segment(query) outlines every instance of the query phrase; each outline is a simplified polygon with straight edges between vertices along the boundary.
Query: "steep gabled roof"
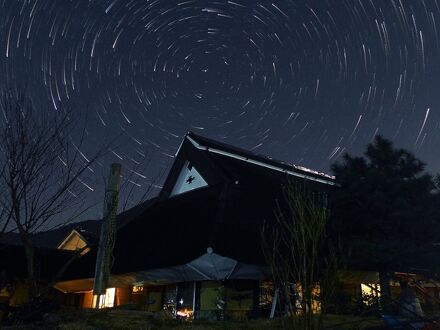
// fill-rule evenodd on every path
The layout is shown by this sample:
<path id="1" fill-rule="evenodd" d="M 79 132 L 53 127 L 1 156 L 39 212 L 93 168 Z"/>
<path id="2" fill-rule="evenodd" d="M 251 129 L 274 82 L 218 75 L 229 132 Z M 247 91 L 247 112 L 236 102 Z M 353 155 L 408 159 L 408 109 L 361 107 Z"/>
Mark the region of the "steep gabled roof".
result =
<path id="1" fill-rule="evenodd" d="M 184 264 L 201 256 L 211 247 L 215 253 L 247 264 L 264 265 L 265 261 L 261 248 L 261 228 L 264 223 L 274 222 L 274 209 L 279 205 L 283 205 L 283 186 L 294 180 L 299 182 L 308 181 L 312 191 L 329 192 L 335 184 L 334 179 L 330 176 L 278 161 L 196 135 L 189 132 L 183 140 L 159 197 L 150 204 L 141 205 L 124 215 L 128 220 L 119 220 L 126 224 L 119 227 L 113 252 L 115 262 L 112 269 L 112 274 L 123 274 Z M 182 178 L 182 173 L 201 176 L 208 185 L 198 185 L 193 189 L 181 190 L 182 193 L 173 194 L 173 190 Z M 77 262 L 82 265 L 74 268 L 84 270 L 83 278 L 93 276 L 93 262 L 97 252 L 93 250 Z M 192 167 L 198 171 L 191 172 Z"/>
<path id="2" fill-rule="evenodd" d="M 276 160 L 266 156 L 256 154 L 244 149 L 233 146 L 223 143 L 189 132 L 184 138 L 188 139 L 197 149 L 206 151 L 210 153 L 217 154 L 226 157 L 237 159 L 249 164 L 254 164 L 266 168 L 266 169 L 285 173 L 294 176 L 305 179 L 327 184 L 331 185 L 335 185 L 335 177 L 327 174 L 319 172 L 300 166 L 287 163 L 283 161 Z"/>
<path id="3" fill-rule="evenodd" d="M 252 180 L 248 173 L 253 173 L 255 178 L 262 177 L 278 178 L 284 180 L 288 177 L 297 178 L 331 186 L 336 185 L 334 177 L 326 174 L 311 170 L 301 166 L 294 165 L 268 157 L 256 154 L 246 150 L 223 143 L 189 132 L 185 136 L 177 152 L 175 161 L 166 180 L 160 195 L 161 200 L 171 197 L 186 165 L 195 166 L 197 172 L 209 185 L 228 182 L 233 183 L 247 176 L 248 181 Z"/>
<path id="4" fill-rule="evenodd" d="M 87 241 L 93 240 L 97 231 L 99 231 L 99 220 L 86 220 L 84 221 L 70 223 L 55 229 L 33 233 L 32 238 L 34 245 L 39 248 L 56 249 L 61 242 L 75 229 L 85 237 Z M 9 245 L 21 245 L 22 243 L 19 234 L 14 232 L 10 232 L 0 237 L 0 244 Z"/>
<path id="5" fill-rule="evenodd" d="M 34 245 L 39 248 L 54 249 L 58 248 L 63 242 L 75 232 L 81 236 L 88 244 L 95 244 L 99 238 L 99 234 L 101 227 L 101 222 L 100 218 L 95 220 L 88 220 L 77 222 L 72 222 L 55 229 L 33 233 L 32 238 Z M 158 199 L 155 197 L 120 213 L 116 217 L 116 223 L 118 229 L 122 227 L 141 214 Z M 22 243 L 19 234 L 15 232 L 11 232 L 5 234 L 0 237 L 0 244 L 7 245 L 21 245 Z"/>

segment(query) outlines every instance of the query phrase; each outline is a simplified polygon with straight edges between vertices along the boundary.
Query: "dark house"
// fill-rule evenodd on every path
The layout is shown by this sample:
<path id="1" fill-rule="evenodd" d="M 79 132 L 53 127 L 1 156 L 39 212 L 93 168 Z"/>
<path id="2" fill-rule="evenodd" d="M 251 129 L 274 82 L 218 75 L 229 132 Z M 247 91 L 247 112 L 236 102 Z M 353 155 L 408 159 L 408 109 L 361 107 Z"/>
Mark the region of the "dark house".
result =
<path id="1" fill-rule="evenodd" d="M 274 210 L 277 201 L 283 201 L 283 186 L 293 181 L 306 182 L 313 190 L 326 191 L 335 185 L 333 177 L 256 154 L 190 133 L 183 140 L 162 190 L 157 198 L 137 207 L 140 211 L 135 216 L 119 217 L 116 241 L 113 252 L 114 263 L 111 272 L 106 297 L 101 300 L 101 305 L 108 307 L 135 302 L 141 309 L 156 311 L 167 308 L 180 315 L 193 314 L 197 317 L 210 317 L 223 308 L 225 313 L 241 315 L 257 310 L 264 287 L 263 283 L 269 276 L 261 248 L 261 226 L 274 220 Z M 92 291 L 96 250 L 92 249 L 74 265 L 75 271 L 67 272 L 64 280 L 56 284 L 56 288 L 70 295 L 81 295 L 80 303 L 81 307 L 93 307 Z"/>
<path id="2" fill-rule="evenodd" d="M 114 261 L 106 295 L 101 304 L 108 307 L 135 302 L 140 308 L 153 311 L 168 308 L 181 315 L 193 314 L 197 317 L 211 316 L 221 310 L 231 314 L 245 314 L 257 310 L 262 303 L 260 296 L 269 273 L 260 247 L 261 239 L 261 226 L 274 220 L 274 209 L 277 201 L 283 201 L 283 186 L 293 181 L 307 182 L 311 189 L 322 192 L 331 189 L 335 184 L 334 177 L 251 153 L 189 132 L 177 151 L 174 163 L 159 195 L 156 199 L 139 206 L 135 216 L 119 217 L 116 241 L 113 252 Z M 82 295 L 79 304 L 83 307 L 93 307 L 92 291 L 96 250 L 91 246 L 91 251 L 81 258 L 66 274 L 64 280 L 56 284 L 56 288 L 71 295 Z"/>
<path id="3" fill-rule="evenodd" d="M 112 253 L 113 261 L 105 295 L 98 298 L 92 292 L 101 220 L 92 220 L 63 227 L 56 230 L 35 234 L 41 281 L 48 283 L 73 255 L 75 250 L 81 249 L 81 257 L 72 262 L 55 286 L 64 304 L 81 308 L 125 306 L 153 312 L 167 310 L 173 316 L 218 319 L 231 317 L 238 318 L 268 314 L 274 294 L 271 276 L 261 249 L 261 226 L 275 221 L 274 210 L 278 204 L 285 209 L 283 187 L 290 184 L 305 184 L 313 191 L 329 194 L 336 185 L 333 177 L 256 154 L 190 133 L 183 140 L 162 190 L 158 196 L 118 215 L 116 219 L 116 239 Z M 377 300 L 379 285 L 378 273 L 373 269 L 369 271 L 350 267 L 350 271 L 339 271 L 339 285 L 337 296 L 337 313 L 351 310 L 353 301 L 360 301 L 366 306 Z M 0 241 L 0 284 L 13 277 L 24 278 L 26 271 L 23 251 L 12 234 Z M 439 284 L 415 274 L 396 273 L 391 285 L 393 298 L 401 293 L 399 279 L 404 278 L 416 289 L 423 302 L 438 301 Z M 25 301 L 25 297 L 11 297 L 3 285 L 0 294 L 0 300 L 15 300 L 16 305 Z"/>

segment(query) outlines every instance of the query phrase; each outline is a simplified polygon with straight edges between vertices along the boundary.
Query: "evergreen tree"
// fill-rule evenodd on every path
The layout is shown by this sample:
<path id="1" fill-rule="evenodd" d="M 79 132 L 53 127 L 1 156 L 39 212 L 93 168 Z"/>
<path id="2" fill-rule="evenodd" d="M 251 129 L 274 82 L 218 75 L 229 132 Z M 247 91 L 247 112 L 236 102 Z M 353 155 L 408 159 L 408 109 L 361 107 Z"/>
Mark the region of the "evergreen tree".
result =
<path id="1" fill-rule="evenodd" d="M 339 238 L 347 264 L 353 268 L 379 271 L 382 288 L 382 305 L 386 312 L 389 305 L 389 276 L 392 271 L 415 271 L 435 266 L 432 257 L 436 249 L 434 243 L 439 241 L 438 235 L 439 220 L 435 213 L 436 188 L 432 176 L 425 172 L 425 164 L 407 150 L 395 148 L 391 142 L 378 135 L 372 144 L 368 145 L 364 157 L 354 157 L 346 154 L 341 162 L 332 165 L 332 170 L 340 187 L 333 196 L 332 204 L 332 232 Z"/>

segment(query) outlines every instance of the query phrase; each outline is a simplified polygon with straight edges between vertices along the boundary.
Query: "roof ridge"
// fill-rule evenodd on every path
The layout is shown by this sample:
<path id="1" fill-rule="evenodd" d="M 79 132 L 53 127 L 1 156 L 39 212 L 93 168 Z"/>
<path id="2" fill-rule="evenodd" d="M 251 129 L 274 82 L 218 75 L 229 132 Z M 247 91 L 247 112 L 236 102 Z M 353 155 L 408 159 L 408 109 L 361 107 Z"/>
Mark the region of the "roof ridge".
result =
<path id="1" fill-rule="evenodd" d="M 313 179 L 318 178 L 323 178 L 324 183 L 334 184 L 335 177 L 325 173 L 310 169 L 306 167 L 275 159 L 265 155 L 258 154 L 240 147 L 239 147 L 201 136 L 190 131 L 185 135 L 194 145 L 193 141 L 199 145 L 199 149 L 205 149 L 212 152 L 215 148 L 206 145 L 206 143 L 213 145 L 226 153 L 234 154 L 245 159 L 241 159 L 247 161 L 251 159 L 260 166 L 264 164 L 273 169 L 277 166 L 280 170 L 287 171 L 291 171 L 303 173 L 305 178 Z"/>

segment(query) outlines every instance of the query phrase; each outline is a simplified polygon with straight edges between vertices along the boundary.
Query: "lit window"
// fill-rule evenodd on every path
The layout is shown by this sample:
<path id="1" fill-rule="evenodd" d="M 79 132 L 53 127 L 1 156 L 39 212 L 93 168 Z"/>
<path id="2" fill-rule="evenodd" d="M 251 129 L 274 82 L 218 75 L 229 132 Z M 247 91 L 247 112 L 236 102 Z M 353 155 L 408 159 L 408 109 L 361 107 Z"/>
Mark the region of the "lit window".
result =
<path id="1" fill-rule="evenodd" d="M 186 309 L 180 310 L 179 309 L 176 313 L 179 317 L 183 318 L 187 318 L 189 319 L 193 318 L 193 311 L 189 309 L 184 308 Z"/>
<path id="2" fill-rule="evenodd" d="M 99 295 L 94 295 L 93 298 L 93 306 L 98 306 L 98 308 L 109 308 L 114 307 L 116 288 L 106 288 L 106 293 L 98 296 Z"/>
<path id="3" fill-rule="evenodd" d="M 144 287 L 141 285 L 135 285 L 134 287 L 133 285 L 132 292 L 133 293 L 140 293 L 144 291 Z"/>
<path id="4" fill-rule="evenodd" d="M 362 299 L 365 305 L 369 306 L 373 304 L 375 300 L 380 297 L 380 285 L 378 284 L 361 284 Z"/>

